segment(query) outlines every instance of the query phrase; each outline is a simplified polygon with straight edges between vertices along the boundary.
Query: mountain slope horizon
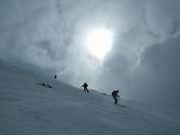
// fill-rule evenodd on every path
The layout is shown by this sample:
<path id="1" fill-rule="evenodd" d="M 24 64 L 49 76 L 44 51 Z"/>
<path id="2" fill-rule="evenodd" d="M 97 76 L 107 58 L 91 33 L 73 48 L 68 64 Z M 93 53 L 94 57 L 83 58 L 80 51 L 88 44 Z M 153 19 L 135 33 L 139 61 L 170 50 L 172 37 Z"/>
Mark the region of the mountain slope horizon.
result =
<path id="1" fill-rule="evenodd" d="M 121 134 L 126 135 L 142 135 L 146 134 L 167 135 L 171 134 L 176 135 L 180 135 L 180 121 L 179 108 L 177 105 L 176 111 L 170 109 L 148 105 L 120 98 L 119 105 L 114 105 L 113 100 L 110 96 L 94 91 L 90 91 L 90 93 L 86 93 L 79 89 L 71 85 L 42 73 L 8 64 L 5 62 L 0 61 L 0 135 L 20 135 L 18 134 L 27 135 L 47 135 L 51 134 L 56 135 L 62 134 L 63 135 L 105 135 Z M 47 84 L 53 88 L 46 87 Z M 126 105 L 122 108 L 121 104 Z M 41 85 L 45 83 L 45 87 Z"/>

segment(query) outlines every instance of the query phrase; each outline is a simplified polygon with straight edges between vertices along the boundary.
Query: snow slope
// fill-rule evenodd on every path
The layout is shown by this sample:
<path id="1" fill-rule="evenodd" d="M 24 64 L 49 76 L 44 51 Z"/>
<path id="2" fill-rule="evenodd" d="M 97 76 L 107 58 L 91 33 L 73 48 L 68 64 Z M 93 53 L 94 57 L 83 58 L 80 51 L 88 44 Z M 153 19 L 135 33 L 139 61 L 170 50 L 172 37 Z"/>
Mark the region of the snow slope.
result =
<path id="1" fill-rule="evenodd" d="M 119 102 L 126 105 L 126 107 L 122 107 L 119 105 L 114 105 L 111 96 L 106 96 L 97 92 L 85 93 L 81 90 L 59 80 L 56 80 L 46 75 L 39 72 L 25 69 L 7 64 L 3 62 L 0 62 L 0 135 L 112 135 L 116 134 L 121 135 L 180 135 L 180 113 L 178 106 L 176 110 L 142 104 L 122 99 Z M 44 87 L 39 83 L 47 83 L 52 86 L 52 89 Z"/>

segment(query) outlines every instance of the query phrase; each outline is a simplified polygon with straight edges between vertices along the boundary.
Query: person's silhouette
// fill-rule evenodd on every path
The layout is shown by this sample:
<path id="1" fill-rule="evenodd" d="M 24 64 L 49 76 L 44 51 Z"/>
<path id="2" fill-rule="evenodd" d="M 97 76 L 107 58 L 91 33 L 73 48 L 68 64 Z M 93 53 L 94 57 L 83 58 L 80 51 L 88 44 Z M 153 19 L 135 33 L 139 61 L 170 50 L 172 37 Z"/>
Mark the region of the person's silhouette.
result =
<path id="1" fill-rule="evenodd" d="M 86 88 L 88 87 L 87 83 L 85 83 L 80 87 L 83 87 L 84 88 L 84 92 L 88 92 L 90 91 Z"/>
<path id="2" fill-rule="evenodd" d="M 119 91 L 120 90 L 115 90 L 112 92 L 112 96 L 114 99 L 114 103 L 117 104 L 118 103 L 118 99 L 117 99 Z"/>

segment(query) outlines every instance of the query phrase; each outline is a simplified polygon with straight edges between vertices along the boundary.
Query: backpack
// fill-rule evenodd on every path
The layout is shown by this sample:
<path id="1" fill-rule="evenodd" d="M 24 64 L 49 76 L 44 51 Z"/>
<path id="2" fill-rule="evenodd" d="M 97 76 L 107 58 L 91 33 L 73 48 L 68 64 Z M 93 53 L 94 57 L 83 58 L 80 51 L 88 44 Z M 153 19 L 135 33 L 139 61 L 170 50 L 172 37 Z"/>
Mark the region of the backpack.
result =
<path id="1" fill-rule="evenodd" d="M 115 96 L 116 95 L 116 91 L 115 90 L 112 92 L 112 96 Z"/>

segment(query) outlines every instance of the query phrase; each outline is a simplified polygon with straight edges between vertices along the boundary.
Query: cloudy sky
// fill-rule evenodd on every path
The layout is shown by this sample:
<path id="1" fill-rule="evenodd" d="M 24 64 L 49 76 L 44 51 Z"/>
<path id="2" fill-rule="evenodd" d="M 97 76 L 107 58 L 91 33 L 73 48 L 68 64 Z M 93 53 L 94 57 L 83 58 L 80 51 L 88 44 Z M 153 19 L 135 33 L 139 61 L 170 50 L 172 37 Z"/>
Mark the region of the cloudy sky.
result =
<path id="1" fill-rule="evenodd" d="M 121 95 L 126 98 L 133 99 L 139 99 L 149 101 L 156 100 L 159 102 L 166 100 L 170 102 L 179 102 L 180 86 L 180 59 L 180 13 L 180 0 L 30 0 L 0 0 L 0 58 L 6 61 L 23 66 L 28 65 L 36 66 L 45 72 L 52 75 L 56 73 L 60 79 L 78 87 L 84 82 L 89 83 L 89 88 L 96 89 L 100 91 L 110 93 L 112 89 L 120 89 Z M 109 50 L 100 58 L 93 54 L 88 47 L 89 43 L 88 37 L 94 32 L 102 29 L 111 33 L 111 45 Z M 104 42 L 110 42 L 105 39 Z"/>

